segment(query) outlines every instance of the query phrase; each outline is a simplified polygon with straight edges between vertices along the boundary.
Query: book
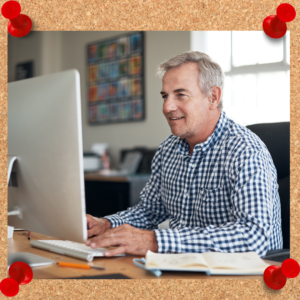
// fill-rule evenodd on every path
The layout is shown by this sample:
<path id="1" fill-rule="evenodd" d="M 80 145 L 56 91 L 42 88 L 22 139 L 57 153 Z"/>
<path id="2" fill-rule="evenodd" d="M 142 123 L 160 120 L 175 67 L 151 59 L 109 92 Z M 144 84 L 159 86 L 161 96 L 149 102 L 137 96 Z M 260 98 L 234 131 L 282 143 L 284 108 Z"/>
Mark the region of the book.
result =
<path id="1" fill-rule="evenodd" d="M 210 275 L 263 275 L 264 271 L 269 265 L 260 258 L 256 252 L 230 253 L 211 252 L 199 253 L 190 253 L 168 254 L 154 253 L 148 250 L 145 260 L 139 260 L 135 259 L 135 264 L 142 268 L 142 265 L 137 261 L 144 262 L 144 268 L 153 272 L 158 270 L 165 271 L 181 271 L 204 272 Z"/>

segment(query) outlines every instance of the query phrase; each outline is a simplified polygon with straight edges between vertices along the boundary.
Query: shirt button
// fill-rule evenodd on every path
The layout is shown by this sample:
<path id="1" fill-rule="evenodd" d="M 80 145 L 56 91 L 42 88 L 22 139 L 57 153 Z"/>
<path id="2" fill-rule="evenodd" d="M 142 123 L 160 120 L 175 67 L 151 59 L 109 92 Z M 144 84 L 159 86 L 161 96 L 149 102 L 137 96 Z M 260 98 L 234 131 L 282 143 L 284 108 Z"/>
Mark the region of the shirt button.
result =
<path id="1" fill-rule="evenodd" d="M 196 166 L 196 164 L 191 164 L 191 166 L 190 164 L 191 168 L 195 168 Z"/>
<path id="2" fill-rule="evenodd" d="M 189 193 L 186 193 L 186 197 L 189 197 Z"/>
<path id="3" fill-rule="evenodd" d="M 184 227 L 187 223 L 186 221 L 181 221 L 181 223 Z"/>

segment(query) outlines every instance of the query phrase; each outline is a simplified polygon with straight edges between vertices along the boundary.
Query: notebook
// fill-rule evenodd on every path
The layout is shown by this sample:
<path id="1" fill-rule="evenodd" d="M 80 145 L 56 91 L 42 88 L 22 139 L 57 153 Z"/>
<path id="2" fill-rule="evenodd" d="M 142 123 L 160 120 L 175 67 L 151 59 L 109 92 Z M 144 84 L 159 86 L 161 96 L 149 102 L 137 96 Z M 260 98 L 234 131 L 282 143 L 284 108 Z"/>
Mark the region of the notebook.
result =
<path id="1" fill-rule="evenodd" d="M 161 275 L 161 271 L 180 271 L 203 272 L 207 273 L 207 275 L 262 275 L 264 271 L 269 265 L 262 260 L 257 254 L 256 252 L 232 253 L 209 252 L 203 253 L 191 253 L 169 254 L 154 253 L 150 251 L 148 251 L 145 259 L 134 259 L 135 266 L 136 265 L 151 271 L 157 276 Z"/>

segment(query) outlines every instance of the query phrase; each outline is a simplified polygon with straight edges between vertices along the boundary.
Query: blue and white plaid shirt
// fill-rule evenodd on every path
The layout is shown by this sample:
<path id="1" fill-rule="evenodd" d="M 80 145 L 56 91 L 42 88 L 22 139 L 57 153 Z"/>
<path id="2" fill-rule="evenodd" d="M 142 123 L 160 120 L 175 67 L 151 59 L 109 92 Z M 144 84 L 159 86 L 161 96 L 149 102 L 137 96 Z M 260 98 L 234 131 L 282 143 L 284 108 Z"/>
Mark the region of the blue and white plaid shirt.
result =
<path id="1" fill-rule="evenodd" d="M 127 223 L 135 227 L 143 229 L 155 229 L 158 246 L 158 252 L 164 253 L 171 252 L 204 252 L 208 251 L 231 252 L 237 252 L 256 251 L 262 258 L 269 249 L 282 249 L 281 212 L 277 181 L 277 173 L 269 152 L 263 142 L 251 131 L 227 118 L 223 112 L 212 135 L 204 142 L 196 145 L 191 156 L 186 140 L 172 135 L 161 144 L 152 162 L 152 172 L 151 177 L 140 195 L 141 199 L 139 204 L 125 211 L 106 217 L 114 227 Z M 170 218 L 170 229 L 157 229 L 158 224 Z"/>

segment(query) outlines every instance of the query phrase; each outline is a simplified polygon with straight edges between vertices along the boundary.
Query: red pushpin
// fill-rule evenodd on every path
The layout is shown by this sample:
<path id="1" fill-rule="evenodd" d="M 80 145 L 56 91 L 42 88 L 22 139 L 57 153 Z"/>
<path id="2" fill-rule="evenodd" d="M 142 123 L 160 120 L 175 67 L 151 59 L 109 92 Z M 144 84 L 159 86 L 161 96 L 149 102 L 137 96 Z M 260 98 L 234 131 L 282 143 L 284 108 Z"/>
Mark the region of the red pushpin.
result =
<path id="1" fill-rule="evenodd" d="M 272 289 L 277 290 L 282 289 L 285 285 L 288 277 L 289 278 L 294 278 L 298 276 L 300 271 L 300 267 L 298 263 L 298 262 L 293 259 L 287 259 L 282 263 L 281 267 L 280 267 L 273 265 L 265 269 L 264 274 L 264 280 L 267 286 Z"/>
<path id="2" fill-rule="evenodd" d="M 4 278 L 0 283 L 0 289 L 3 294 L 8 297 L 12 297 L 18 294 L 19 290 L 19 285 L 17 281 L 15 279 L 11 278 Z"/>
<path id="3" fill-rule="evenodd" d="M 287 27 L 286 22 L 291 22 L 296 17 L 296 13 L 295 8 L 291 5 L 287 3 L 283 3 L 278 6 L 277 11 L 277 15 L 271 15 L 264 19 L 263 24 L 263 29 L 264 31 L 269 37 L 274 38 L 280 38 L 284 36 L 287 30 Z"/>
<path id="4" fill-rule="evenodd" d="M 20 4 L 16 1 L 11 0 L 4 3 L 1 9 L 2 16 L 10 20 L 8 23 L 8 31 L 12 36 L 17 37 L 22 37 L 28 34 L 30 31 L 32 27 L 32 22 L 30 18 L 26 15 L 22 14 L 20 14 L 21 10 L 21 8 Z"/>
<path id="5" fill-rule="evenodd" d="M 15 279 L 18 283 L 19 285 L 23 285 L 27 284 L 31 281 L 33 277 L 33 273 L 31 267 L 27 264 L 23 262 L 19 261 L 12 264 L 9 269 L 9 277 Z"/>

